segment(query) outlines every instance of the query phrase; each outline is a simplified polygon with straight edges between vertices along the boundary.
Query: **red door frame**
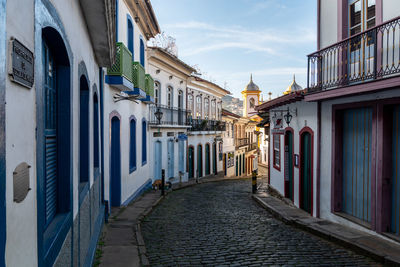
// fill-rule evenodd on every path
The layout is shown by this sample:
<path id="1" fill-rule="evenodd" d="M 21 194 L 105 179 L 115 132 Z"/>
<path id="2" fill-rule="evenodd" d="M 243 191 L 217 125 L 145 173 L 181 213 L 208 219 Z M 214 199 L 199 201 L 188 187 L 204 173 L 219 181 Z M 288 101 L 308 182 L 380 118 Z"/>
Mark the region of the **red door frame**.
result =
<path id="1" fill-rule="evenodd" d="M 305 126 L 299 133 L 299 206 L 302 207 L 303 205 L 303 193 L 304 193 L 302 189 L 303 180 L 302 169 L 302 160 L 303 162 L 302 148 L 303 144 L 302 143 L 302 135 L 305 133 L 309 133 L 311 136 L 311 191 L 311 213 L 310 211 L 311 216 L 313 216 L 313 212 L 314 202 L 313 198 L 314 188 L 314 182 L 313 184 L 314 176 L 314 134 L 313 130 L 309 127 Z"/>
<path id="2" fill-rule="evenodd" d="M 284 131 L 284 163 L 285 161 L 285 154 L 286 156 L 285 149 L 287 140 L 286 139 L 286 134 L 287 132 L 291 132 L 292 134 L 292 166 L 288 166 L 292 168 L 292 176 L 293 174 L 292 180 L 293 178 L 292 185 L 292 191 L 293 195 L 292 196 L 293 200 L 292 200 L 294 203 L 294 132 L 293 128 L 289 127 L 286 127 Z M 286 199 L 288 196 L 288 186 L 286 185 L 286 181 L 284 181 L 285 186 L 284 187 L 284 192 Z M 284 168 L 284 179 L 286 176 L 286 168 Z"/>

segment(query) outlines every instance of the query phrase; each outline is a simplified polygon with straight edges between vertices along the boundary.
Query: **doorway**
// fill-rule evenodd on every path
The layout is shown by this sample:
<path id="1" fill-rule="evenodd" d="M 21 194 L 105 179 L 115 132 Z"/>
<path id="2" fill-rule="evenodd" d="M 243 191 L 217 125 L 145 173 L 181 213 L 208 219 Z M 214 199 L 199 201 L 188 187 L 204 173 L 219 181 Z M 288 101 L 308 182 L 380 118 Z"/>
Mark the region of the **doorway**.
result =
<path id="1" fill-rule="evenodd" d="M 174 176 L 174 142 L 173 140 L 169 140 L 168 143 L 168 178 L 173 178 Z"/>
<path id="2" fill-rule="evenodd" d="M 300 134 L 300 191 L 300 208 L 304 210 L 312 215 L 312 191 L 313 193 L 312 186 L 312 162 L 313 158 L 312 151 L 312 137 L 311 133 L 307 130 L 303 130 Z"/>
<path id="3" fill-rule="evenodd" d="M 155 154 L 154 154 L 155 156 L 154 161 L 155 159 L 154 170 L 154 178 L 155 180 L 159 180 L 161 179 L 162 171 L 162 145 L 161 141 L 156 141 L 155 144 L 154 148 Z"/>
<path id="4" fill-rule="evenodd" d="M 188 164 L 189 174 L 189 178 L 194 178 L 194 148 L 193 146 L 189 146 L 188 153 Z"/>
<path id="5" fill-rule="evenodd" d="M 110 196 L 111 202 L 111 206 L 118 207 L 121 203 L 121 176 L 120 143 L 120 121 L 118 117 L 114 116 L 111 120 L 111 166 L 110 170 L 111 178 L 111 186 L 110 190 L 111 198 Z"/>
<path id="6" fill-rule="evenodd" d="M 198 177 L 202 177 L 203 176 L 203 172 L 202 165 L 203 164 L 202 157 L 202 145 L 198 145 L 197 154 L 197 167 Z"/>
<path id="7" fill-rule="evenodd" d="M 285 133 L 285 155 L 284 153 L 285 158 L 284 160 L 285 164 L 284 168 L 285 168 L 284 172 L 285 182 L 285 197 L 291 199 L 289 200 L 294 201 L 293 192 L 294 185 L 293 178 L 293 171 L 294 173 L 293 164 L 293 134 L 292 130 L 287 130 Z"/>

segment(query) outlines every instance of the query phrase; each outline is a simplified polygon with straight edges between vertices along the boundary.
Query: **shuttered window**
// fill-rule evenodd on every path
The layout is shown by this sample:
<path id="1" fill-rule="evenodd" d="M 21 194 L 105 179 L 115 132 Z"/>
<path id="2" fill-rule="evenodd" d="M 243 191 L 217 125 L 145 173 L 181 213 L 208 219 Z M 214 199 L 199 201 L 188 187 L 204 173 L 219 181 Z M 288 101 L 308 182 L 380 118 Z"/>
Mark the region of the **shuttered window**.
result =
<path id="1" fill-rule="evenodd" d="M 135 171 L 137 166 L 136 153 L 136 121 L 133 117 L 130 121 L 130 161 L 129 159 L 130 165 L 129 163 L 130 168 L 130 172 L 131 172 Z"/>
<path id="2" fill-rule="evenodd" d="M 274 134 L 273 137 L 273 165 L 276 169 L 280 170 L 280 135 Z"/>
<path id="3" fill-rule="evenodd" d="M 146 164 L 147 162 L 147 129 L 147 125 L 145 120 L 143 120 L 142 123 L 142 165 Z"/>
<path id="4" fill-rule="evenodd" d="M 57 100 L 56 79 L 56 75 L 54 61 L 50 52 L 46 44 L 44 44 L 45 78 L 45 164 L 45 222 L 46 226 L 50 223 L 57 213 L 58 205 L 58 181 L 57 177 L 58 173 L 57 137 Z"/>

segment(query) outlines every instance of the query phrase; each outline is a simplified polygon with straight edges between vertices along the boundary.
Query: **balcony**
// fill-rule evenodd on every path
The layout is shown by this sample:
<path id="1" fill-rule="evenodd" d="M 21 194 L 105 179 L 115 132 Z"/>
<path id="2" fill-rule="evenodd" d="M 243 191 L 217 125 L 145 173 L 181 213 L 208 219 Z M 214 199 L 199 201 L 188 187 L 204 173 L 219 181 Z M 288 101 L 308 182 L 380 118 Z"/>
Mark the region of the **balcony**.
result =
<path id="1" fill-rule="evenodd" d="M 142 101 L 146 103 L 154 103 L 154 80 L 151 75 L 147 74 L 145 76 L 145 88 L 146 98 L 143 100 Z"/>
<path id="2" fill-rule="evenodd" d="M 235 144 L 236 148 L 241 148 L 239 147 L 247 146 L 249 143 L 249 138 L 236 138 L 235 140 Z"/>
<path id="3" fill-rule="evenodd" d="M 132 77 L 132 55 L 126 46 L 122 43 L 118 42 L 116 46 L 116 59 L 115 63 L 111 67 L 107 69 L 106 83 L 107 83 L 123 91 L 133 90 Z"/>
<path id="4" fill-rule="evenodd" d="M 154 102 L 154 80 L 149 74 L 145 74 L 145 70 L 143 66 L 138 62 L 132 62 L 132 55 L 128 48 L 122 43 L 118 42 L 116 46 L 116 59 L 115 63 L 112 67 L 107 69 L 107 74 L 105 79 L 106 83 L 122 91 L 126 94 L 135 98 L 141 100 L 146 103 L 150 103 Z"/>
<path id="5" fill-rule="evenodd" d="M 225 122 L 221 121 L 212 120 L 200 119 L 193 119 L 189 118 L 189 123 L 191 126 L 192 127 L 188 130 L 191 131 L 224 131 L 226 130 L 226 126 Z"/>
<path id="6" fill-rule="evenodd" d="M 251 151 L 257 149 L 258 147 L 258 143 L 256 142 L 252 143 L 250 143 L 248 147 L 248 150 L 246 151 Z"/>
<path id="7" fill-rule="evenodd" d="M 308 56 L 308 80 L 307 80 L 309 92 L 318 92 L 358 85 L 375 81 L 380 81 L 399 76 L 400 70 L 400 16 L 382 24 L 318 51 Z M 382 85 L 376 84 L 374 89 L 370 85 L 368 90 L 375 90 L 380 89 Z M 341 94 L 349 94 L 351 91 L 346 89 Z M 352 91 L 356 91 L 353 86 Z M 365 90 L 358 88 L 359 91 Z"/>
<path id="8" fill-rule="evenodd" d="M 186 110 L 182 109 L 175 108 L 169 107 L 162 105 L 151 105 L 150 108 L 150 119 L 149 124 L 151 125 L 180 126 L 185 126 L 189 127 L 188 120 L 188 113 Z M 156 113 L 158 109 L 162 113 L 162 117 L 160 121 L 160 123 L 156 117 Z"/>

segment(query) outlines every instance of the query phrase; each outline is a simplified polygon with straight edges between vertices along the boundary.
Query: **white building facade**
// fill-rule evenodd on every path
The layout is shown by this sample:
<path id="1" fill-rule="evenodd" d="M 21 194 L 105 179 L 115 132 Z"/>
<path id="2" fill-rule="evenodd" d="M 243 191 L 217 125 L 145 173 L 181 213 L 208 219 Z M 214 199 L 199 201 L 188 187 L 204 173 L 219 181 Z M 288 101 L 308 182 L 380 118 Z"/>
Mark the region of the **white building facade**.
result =
<path id="1" fill-rule="evenodd" d="M 0 81 L 1 109 L 0 130 L 1 169 L 0 178 L 0 266 L 89 266 L 93 260 L 96 245 L 104 218 L 104 204 L 101 199 L 103 167 L 100 160 L 101 140 L 100 136 L 102 68 L 111 66 L 115 56 L 115 38 L 111 33 L 115 32 L 114 1 L 106 1 L 96 4 L 96 13 L 90 12 L 94 7 L 91 1 L 50 1 L 46 0 L 30 1 L 11 1 L 1 0 L 0 5 Z"/>
<path id="2" fill-rule="evenodd" d="M 211 175 L 215 175 L 223 171 L 222 158 L 222 135 L 225 130 L 225 125 L 222 120 L 222 102 L 221 98 L 230 92 L 213 83 L 196 76 L 192 76 L 188 78 L 187 89 L 187 108 L 189 115 L 189 123 L 191 127 L 188 134 L 187 166 L 189 179 L 194 178 L 198 178 Z"/>
<path id="3" fill-rule="evenodd" d="M 236 167 L 235 160 L 236 149 L 235 142 L 235 124 L 240 118 L 240 116 L 228 111 L 223 109 L 222 112 L 222 119 L 226 126 L 226 130 L 223 134 L 223 168 L 225 177 L 232 177 L 236 176 L 235 167 Z"/>
<path id="4" fill-rule="evenodd" d="M 154 81 L 149 72 L 146 48 L 148 40 L 160 32 L 150 1 L 128 1 L 118 0 L 116 4 L 116 60 L 114 65 L 106 70 L 104 92 L 104 143 L 108 144 L 104 148 L 104 198 L 108 203 L 108 207 L 126 205 L 147 189 L 151 187 L 152 181 L 150 173 L 149 105 L 154 103 Z"/>
<path id="5" fill-rule="evenodd" d="M 186 109 L 187 95 L 186 93 L 187 81 L 190 76 L 195 70 L 162 48 L 154 47 L 148 47 L 148 53 L 149 71 L 155 81 L 154 104 L 149 106 L 149 123 L 150 153 L 152 160 L 149 166 L 149 172 L 152 179 L 155 180 L 161 179 L 162 169 L 165 171 L 165 180 L 174 183 L 188 180 L 188 172 L 186 163 L 188 143 L 187 133 L 187 129 L 191 127 L 188 120 L 188 113 Z"/>

